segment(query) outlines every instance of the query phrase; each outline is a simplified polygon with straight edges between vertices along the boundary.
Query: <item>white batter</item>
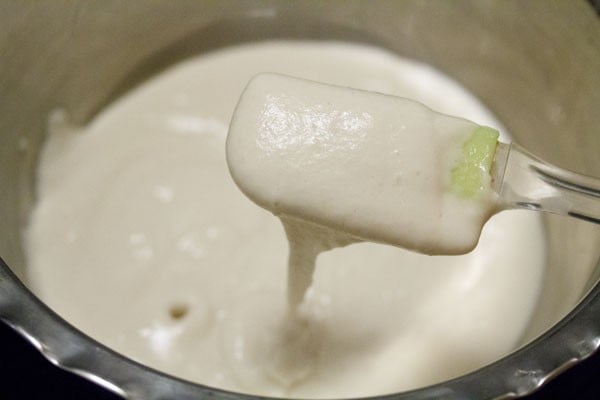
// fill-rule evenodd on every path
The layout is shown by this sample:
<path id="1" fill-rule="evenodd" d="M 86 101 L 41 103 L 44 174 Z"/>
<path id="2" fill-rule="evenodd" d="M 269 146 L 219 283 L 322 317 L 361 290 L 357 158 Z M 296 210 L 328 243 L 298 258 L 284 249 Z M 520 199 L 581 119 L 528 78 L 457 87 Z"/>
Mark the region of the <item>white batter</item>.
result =
<path id="1" fill-rule="evenodd" d="M 39 169 L 38 200 L 27 234 L 29 277 L 33 289 L 62 316 L 98 340 L 139 361 L 175 375 L 209 385 L 249 393 L 303 397 L 353 397 L 379 394 L 414 388 L 454 377 L 493 361 L 515 348 L 535 306 L 544 266 L 544 241 L 540 218 L 533 213 L 508 212 L 495 216 L 486 226 L 475 252 L 461 257 L 427 257 L 389 246 L 361 243 L 324 253 L 318 259 L 313 283 L 301 308 L 303 320 L 291 322 L 285 319 L 287 242 L 279 220 L 246 199 L 230 178 L 224 155 L 226 129 L 236 102 L 247 81 L 258 72 L 273 71 L 315 80 L 414 98 L 444 113 L 462 116 L 484 125 L 499 126 L 479 103 L 458 86 L 435 71 L 377 49 L 350 44 L 281 42 L 250 45 L 216 52 L 185 62 L 123 97 L 85 128 L 72 127 L 58 114 L 53 119 Z"/>
<path id="2" fill-rule="evenodd" d="M 276 74 L 265 73 L 255 76 L 245 89 L 233 116 L 227 139 L 227 160 L 232 176 L 242 191 L 258 204 L 281 217 L 286 217 L 285 226 L 299 219 L 330 228 L 357 241 L 363 240 L 389 244 L 431 255 L 466 254 L 476 246 L 483 225 L 495 210 L 489 167 L 472 164 L 471 173 L 458 172 L 458 166 L 465 162 L 464 147 L 475 137 L 488 137 L 495 147 L 498 133 L 490 128 L 481 128 L 471 121 L 438 113 L 417 102 L 408 99 L 337 86 Z M 455 174 L 465 177 L 475 175 L 472 185 L 456 183 Z M 492 148 L 488 157 L 491 163 L 494 154 Z M 471 147 L 470 154 L 480 149 Z M 334 242 L 337 235 L 328 235 Z"/>

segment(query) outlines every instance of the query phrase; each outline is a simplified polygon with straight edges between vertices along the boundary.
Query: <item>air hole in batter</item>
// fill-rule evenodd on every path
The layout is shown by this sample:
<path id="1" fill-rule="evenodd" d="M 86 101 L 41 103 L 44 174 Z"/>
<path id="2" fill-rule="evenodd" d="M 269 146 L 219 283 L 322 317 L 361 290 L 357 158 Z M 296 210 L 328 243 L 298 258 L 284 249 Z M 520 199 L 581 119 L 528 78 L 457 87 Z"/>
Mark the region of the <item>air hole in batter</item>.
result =
<path id="1" fill-rule="evenodd" d="M 189 312 L 189 306 L 185 304 L 175 304 L 170 307 L 168 313 L 169 311 L 169 316 L 174 320 L 180 320 L 184 318 Z"/>

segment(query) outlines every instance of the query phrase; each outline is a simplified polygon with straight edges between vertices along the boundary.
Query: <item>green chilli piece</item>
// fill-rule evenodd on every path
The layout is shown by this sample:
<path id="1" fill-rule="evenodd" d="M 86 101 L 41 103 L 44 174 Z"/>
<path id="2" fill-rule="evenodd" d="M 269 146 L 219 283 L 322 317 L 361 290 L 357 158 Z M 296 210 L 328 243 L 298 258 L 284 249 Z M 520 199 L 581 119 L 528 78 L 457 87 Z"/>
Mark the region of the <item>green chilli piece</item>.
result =
<path id="1" fill-rule="evenodd" d="M 492 128 L 484 126 L 479 126 L 463 144 L 462 155 L 451 171 L 451 189 L 453 193 L 465 198 L 477 198 L 484 191 L 486 183 L 489 179 L 490 171 L 498 141 L 499 132 Z"/>

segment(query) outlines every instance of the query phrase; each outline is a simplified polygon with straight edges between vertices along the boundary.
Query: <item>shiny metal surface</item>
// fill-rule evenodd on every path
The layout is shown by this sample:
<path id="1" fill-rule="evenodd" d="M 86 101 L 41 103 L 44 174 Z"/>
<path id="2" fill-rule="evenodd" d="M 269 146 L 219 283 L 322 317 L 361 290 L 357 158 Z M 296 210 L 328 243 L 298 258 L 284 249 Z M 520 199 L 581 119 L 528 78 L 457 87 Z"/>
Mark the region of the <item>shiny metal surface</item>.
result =
<path id="1" fill-rule="evenodd" d="M 81 374 L 128 398 L 253 398 L 191 384 L 149 369 L 115 353 L 82 334 L 51 311 L 26 288 L 27 269 L 21 242 L 21 231 L 34 198 L 34 170 L 49 110 L 64 106 L 77 121 L 84 122 L 114 98 L 152 74 L 185 57 L 235 43 L 273 38 L 336 39 L 369 42 L 435 65 L 464 84 L 489 106 L 522 146 L 557 165 L 589 175 L 600 176 L 600 112 L 600 23 L 592 8 L 584 1 L 419 1 L 260 1 L 83 2 L 16 2 L 0 1 L 0 97 L 3 101 L 0 113 L 0 255 L 7 263 L 0 263 L 0 318 L 12 325 L 57 365 Z M 385 397 L 401 399 L 480 399 L 514 397 L 528 393 L 553 376 L 598 349 L 600 337 L 600 289 L 597 285 L 600 233 L 596 225 L 551 216 L 546 220 L 549 245 L 547 272 L 539 306 L 519 351 L 469 375 L 425 389 Z"/>

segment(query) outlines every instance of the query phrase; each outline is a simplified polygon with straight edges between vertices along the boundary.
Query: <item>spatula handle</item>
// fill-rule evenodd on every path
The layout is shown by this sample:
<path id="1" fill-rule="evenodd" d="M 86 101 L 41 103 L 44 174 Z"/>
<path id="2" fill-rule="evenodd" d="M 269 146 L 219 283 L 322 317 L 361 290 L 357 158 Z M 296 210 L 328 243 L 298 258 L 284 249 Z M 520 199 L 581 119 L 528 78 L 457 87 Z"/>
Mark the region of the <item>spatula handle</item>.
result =
<path id="1" fill-rule="evenodd" d="M 501 143 L 497 149 L 495 170 L 492 175 L 494 180 L 493 184 L 500 198 L 500 204 L 503 209 L 514 208 L 519 208 L 550 212 L 573 217 L 595 223 L 600 225 L 600 179 L 572 172 L 558 167 L 542 160 L 531 154 L 517 144 L 505 144 Z"/>

